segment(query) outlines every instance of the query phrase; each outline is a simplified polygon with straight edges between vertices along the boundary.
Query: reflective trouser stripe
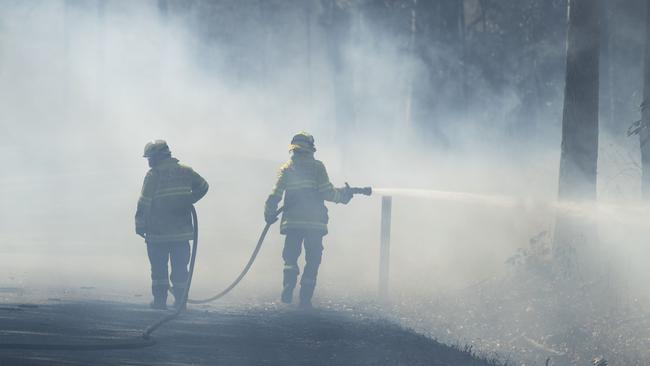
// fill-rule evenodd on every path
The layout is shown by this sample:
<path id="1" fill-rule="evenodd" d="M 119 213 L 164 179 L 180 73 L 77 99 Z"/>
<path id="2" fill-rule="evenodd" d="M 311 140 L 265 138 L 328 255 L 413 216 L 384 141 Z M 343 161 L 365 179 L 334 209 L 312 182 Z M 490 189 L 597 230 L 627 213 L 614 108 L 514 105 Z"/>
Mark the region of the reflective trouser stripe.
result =
<path id="1" fill-rule="evenodd" d="M 185 232 L 187 233 L 173 234 L 147 234 L 146 239 L 149 242 L 165 242 L 176 241 L 189 240 L 193 238 L 194 232 Z"/>
<path id="2" fill-rule="evenodd" d="M 309 228 L 326 230 L 327 228 L 327 224 L 317 222 L 297 221 L 286 221 L 281 224 L 282 229 L 295 228 Z"/>
<path id="3" fill-rule="evenodd" d="M 166 279 L 152 279 L 152 286 L 169 286 L 169 281 Z"/>
<path id="4" fill-rule="evenodd" d="M 298 273 L 300 272 L 299 268 L 297 264 L 285 264 L 284 267 L 284 271 L 287 272 L 293 272 Z"/>

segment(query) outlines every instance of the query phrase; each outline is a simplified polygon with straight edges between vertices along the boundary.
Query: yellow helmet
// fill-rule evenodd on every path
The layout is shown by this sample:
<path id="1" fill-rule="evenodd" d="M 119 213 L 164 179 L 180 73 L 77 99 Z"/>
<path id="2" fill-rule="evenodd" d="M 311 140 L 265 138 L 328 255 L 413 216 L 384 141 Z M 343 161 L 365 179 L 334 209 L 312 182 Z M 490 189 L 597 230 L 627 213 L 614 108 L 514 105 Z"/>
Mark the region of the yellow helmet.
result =
<path id="1" fill-rule="evenodd" d="M 164 155 L 170 155 L 171 152 L 165 140 L 158 139 L 147 143 L 144 148 L 144 152 L 143 157 L 148 158 Z"/>
<path id="2" fill-rule="evenodd" d="M 316 151 L 315 145 L 314 144 L 314 140 L 313 136 L 306 132 L 302 131 L 295 135 L 293 137 L 289 146 L 289 151 L 310 152 L 312 153 Z"/>

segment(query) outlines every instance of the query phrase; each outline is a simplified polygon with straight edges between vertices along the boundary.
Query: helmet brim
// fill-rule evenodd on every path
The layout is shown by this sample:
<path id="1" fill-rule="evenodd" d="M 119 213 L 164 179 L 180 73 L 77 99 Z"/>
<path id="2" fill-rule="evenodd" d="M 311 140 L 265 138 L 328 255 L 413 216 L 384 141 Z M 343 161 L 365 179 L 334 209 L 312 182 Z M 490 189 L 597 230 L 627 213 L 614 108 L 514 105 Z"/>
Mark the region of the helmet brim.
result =
<path id="1" fill-rule="evenodd" d="M 296 144 L 290 144 L 289 147 L 289 151 L 295 151 L 310 152 L 312 153 L 316 151 L 316 148 L 314 147 L 310 147 L 302 145 Z"/>

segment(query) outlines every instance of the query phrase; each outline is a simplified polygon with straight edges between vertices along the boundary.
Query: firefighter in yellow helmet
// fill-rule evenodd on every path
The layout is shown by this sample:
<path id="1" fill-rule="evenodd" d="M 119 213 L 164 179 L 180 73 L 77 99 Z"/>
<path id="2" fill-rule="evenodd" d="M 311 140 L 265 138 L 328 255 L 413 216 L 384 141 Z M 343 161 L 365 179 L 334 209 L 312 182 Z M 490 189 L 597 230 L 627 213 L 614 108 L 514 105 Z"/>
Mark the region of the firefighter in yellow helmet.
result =
<path id="1" fill-rule="evenodd" d="M 281 221 L 281 233 L 286 236 L 283 252 L 284 266 L 283 289 L 281 299 L 284 303 L 291 303 L 298 276 L 300 271 L 297 262 L 304 244 L 306 262 L 300 283 L 300 307 L 310 308 L 323 249 L 322 240 L 327 233 L 328 213 L 324 201 L 347 204 L 353 195 L 348 188 L 335 188 L 330 181 L 324 164 L 314 158 L 315 149 L 313 136 L 305 132 L 300 132 L 294 136 L 289 147 L 291 154 L 290 160 L 280 168 L 277 181 L 265 204 L 265 219 L 269 224 L 275 221 L 279 202 L 284 198 L 284 209 Z"/>
<path id="2" fill-rule="evenodd" d="M 145 177 L 135 216 L 135 232 L 145 239 L 151 267 L 152 291 L 154 299 L 150 306 L 155 309 L 166 309 L 167 295 L 169 287 L 169 280 L 171 280 L 176 307 L 181 306 L 183 296 L 187 285 L 190 254 L 189 240 L 193 239 L 193 227 L 191 217 L 191 206 L 202 198 L 208 191 L 208 183 L 190 167 L 179 164 L 178 160 L 172 157 L 167 143 L 163 140 L 156 140 L 145 144 L 144 157 L 148 159 L 150 169 Z M 168 262 L 171 262 L 171 276 L 168 276 Z"/>

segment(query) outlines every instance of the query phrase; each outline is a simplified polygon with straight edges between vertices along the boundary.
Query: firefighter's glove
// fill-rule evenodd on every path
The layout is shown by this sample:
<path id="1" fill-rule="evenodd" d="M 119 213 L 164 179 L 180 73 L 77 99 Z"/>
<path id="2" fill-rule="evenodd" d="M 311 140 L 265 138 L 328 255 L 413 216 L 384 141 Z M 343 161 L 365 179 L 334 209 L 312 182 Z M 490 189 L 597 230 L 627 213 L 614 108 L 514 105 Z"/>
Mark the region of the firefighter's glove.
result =
<path id="1" fill-rule="evenodd" d="M 277 221 L 278 219 L 277 215 L 273 213 L 269 213 L 271 214 L 265 214 L 265 220 L 268 225 L 271 225 Z"/>
<path id="2" fill-rule="evenodd" d="M 145 238 L 146 235 L 144 229 L 138 228 L 136 228 L 136 234 L 142 237 L 143 238 Z"/>
<path id="3" fill-rule="evenodd" d="M 343 186 L 341 194 L 340 202 L 344 204 L 348 204 L 351 200 L 353 196 L 352 190 L 351 190 L 350 186 L 346 183 L 344 188 Z"/>

